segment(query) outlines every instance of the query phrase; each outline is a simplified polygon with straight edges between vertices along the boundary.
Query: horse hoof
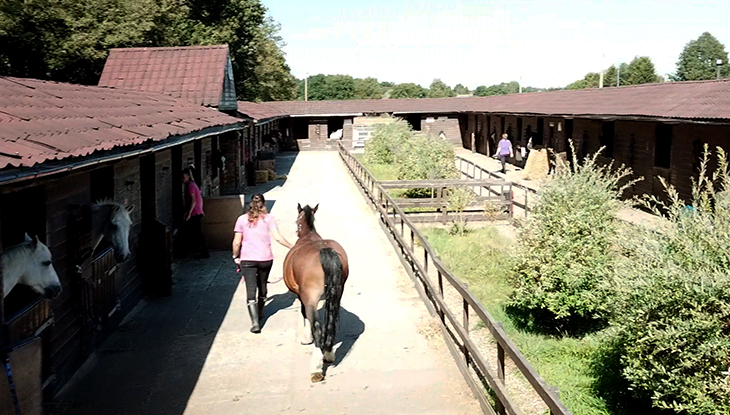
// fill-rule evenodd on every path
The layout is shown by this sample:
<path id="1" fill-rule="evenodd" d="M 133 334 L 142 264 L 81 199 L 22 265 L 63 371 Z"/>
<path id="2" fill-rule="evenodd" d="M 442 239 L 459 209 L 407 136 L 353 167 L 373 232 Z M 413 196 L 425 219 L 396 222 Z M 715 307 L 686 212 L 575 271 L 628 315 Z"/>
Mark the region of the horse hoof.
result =
<path id="1" fill-rule="evenodd" d="M 311 381 L 312 383 L 316 383 L 320 382 L 324 380 L 324 377 L 323 373 L 319 372 L 317 372 L 311 374 Z"/>
<path id="2" fill-rule="evenodd" d="M 307 340 L 305 339 L 300 341 L 301 345 L 311 345 L 313 342 L 313 340 Z"/>
<path id="3" fill-rule="evenodd" d="M 333 351 L 328 351 L 330 352 L 324 352 L 323 357 L 324 362 L 330 363 L 334 363 L 335 359 L 335 355 Z"/>

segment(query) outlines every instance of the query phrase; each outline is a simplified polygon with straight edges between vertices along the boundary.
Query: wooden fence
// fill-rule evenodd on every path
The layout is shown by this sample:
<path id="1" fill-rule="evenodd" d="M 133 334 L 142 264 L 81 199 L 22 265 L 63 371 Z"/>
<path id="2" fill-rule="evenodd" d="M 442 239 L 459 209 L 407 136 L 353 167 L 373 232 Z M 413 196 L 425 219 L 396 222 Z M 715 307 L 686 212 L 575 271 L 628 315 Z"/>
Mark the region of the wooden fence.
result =
<path id="1" fill-rule="evenodd" d="M 392 198 L 394 202 L 407 213 L 412 222 L 425 223 L 440 222 L 445 225 L 450 221 L 450 217 L 455 215 L 460 219 L 471 221 L 485 221 L 504 220 L 512 217 L 513 212 L 511 183 L 501 180 L 446 179 L 448 180 L 413 180 L 383 181 L 379 182 L 381 188 L 387 191 L 421 189 L 430 190 L 430 197 L 404 198 Z M 466 188 L 475 192 L 473 199 L 460 213 L 450 208 L 448 189 Z M 388 201 L 378 194 L 378 201 L 383 205 L 388 206 Z M 423 213 L 424 209 L 433 213 Z"/>
<path id="2" fill-rule="evenodd" d="M 467 178 L 474 179 L 493 178 L 491 179 L 503 180 L 503 178 L 493 172 L 489 171 L 482 167 L 477 165 L 473 162 L 460 156 L 456 156 L 459 163 L 459 169 L 462 175 Z M 536 198 L 537 192 L 536 190 L 516 183 L 511 183 L 512 188 L 520 190 L 523 195 L 516 195 L 513 199 L 513 205 L 524 210 L 524 216 L 527 217 L 532 208 L 529 203 Z M 495 192 L 491 188 L 490 191 Z"/>
<path id="3" fill-rule="evenodd" d="M 417 289 L 426 300 L 427 306 L 431 312 L 439 316 L 440 326 L 447 344 L 461 372 L 478 400 L 485 414 L 499 414 L 522 415 L 523 413 L 506 389 L 506 358 L 511 361 L 516 370 L 508 373 L 524 377 L 552 415 L 566 415 L 571 414 L 559 399 L 558 393 L 545 382 L 506 335 L 501 326 L 486 310 L 461 281 L 445 267 L 427 240 L 383 187 L 361 163 L 342 146 L 338 146 L 340 156 L 378 213 L 395 247 L 400 250 L 404 263 L 408 264 L 407 270 L 415 280 Z M 496 372 L 469 335 L 470 318 L 474 313 L 490 333 L 496 346 Z M 444 294 L 444 281 L 461 297 L 461 318 L 448 307 Z M 385 206 L 381 205 L 380 200 L 385 200 Z"/>

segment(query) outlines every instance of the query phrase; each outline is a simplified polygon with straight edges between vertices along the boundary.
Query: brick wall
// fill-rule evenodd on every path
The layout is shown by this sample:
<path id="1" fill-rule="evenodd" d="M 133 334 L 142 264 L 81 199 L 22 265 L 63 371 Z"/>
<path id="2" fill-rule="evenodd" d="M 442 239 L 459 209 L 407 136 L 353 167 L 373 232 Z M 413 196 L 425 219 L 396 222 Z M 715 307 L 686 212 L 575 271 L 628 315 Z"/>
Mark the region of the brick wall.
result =
<path id="1" fill-rule="evenodd" d="M 114 173 L 115 201 L 123 204 L 129 208 L 133 206 L 134 210 L 129 214 L 133 222 L 129 237 L 129 244 L 132 256 L 122 264 L 118 264 L 116 275 L 116 285 L 117 293 L 122 305 L 122 316 L 127 314 L 137 303 L 140 299 L 142 294 L 142 283 L 137 261 L 138 257 L 139 237 L 141 228 L 140 177 L 139 160 L 135 159 L 120 161 L 114 165 Z"/>
<path id="2" fill-rule="evenodd" d="M 173 214 L 172 210 L 173 196 L 173 186 L 179 183 L 179 179 L 176 172 L 172 171 L 171 149 L 168 149 L 155 153 L 155 175 L 156 184 L 155 188 L 156 194 L 156 217 L 164 224 L 171 227 L 173 223 Z"/>
<path id="3" fill-rule="evenodd" d="M 421 123 L 421 129 L 422 133 L 436 137 L 443 131 L 446 137 L 446 140 L 457 146 L 462 145 L 462 137 L 459 119 L 455 116 L 423 116 Z"/>
<path id="4" fill-rule="evenodd" d="M 230 132 L 220 136 L 220 149 L 221 153 L 225 158 L 225 167 L 220 174 L 220 194 L 225 195 L 230 195 L 239 194 L 241 190 L 241 178 L 240 167 L 241 163 L 240 156 L 239 132 Z"/>

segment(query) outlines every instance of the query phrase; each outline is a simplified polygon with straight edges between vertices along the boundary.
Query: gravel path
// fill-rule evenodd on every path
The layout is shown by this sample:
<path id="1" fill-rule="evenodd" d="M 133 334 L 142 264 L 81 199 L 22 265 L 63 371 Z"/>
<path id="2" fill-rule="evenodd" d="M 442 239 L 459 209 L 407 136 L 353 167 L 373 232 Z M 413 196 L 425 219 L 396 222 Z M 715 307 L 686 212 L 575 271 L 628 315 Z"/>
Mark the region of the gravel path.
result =
<path id="1" fill-rule="evenodd" d="M 320 235 L 340 241 L 350 257 L 350 275 L 343 296 L 337 365 L 329 368 L 324 384 L 311 384 L 308 371 L 311 346 L 298 345 L 296 328 L 300 320 L 299 306 L 282 283 L 270 286 L 270 300 L 265 309 L 266 322 L 260 335 L 248 333 L 249 321 L 245 308 L 245 288 L 239 284 L 227 252 L 217 254 L 209 261 L 182 261 L 175 274 L 176 284 L 172 298 L 145 300 L 119 331 L 112 336 L 60 396 L 58 406 L 65 406 L 65 414 L 319 414 L 474 414 L 481 413 L 439 335 L 432 335 L 432 321 L 374 215 L 346 171 L 336 152 L 305 152 L 280 157 L 276 168 L 290 177 L 282 186 L 266 186 L 266 199 L 274 202 L 272 210 L 285 236 L 293 242 L 296 204 L 320 204 L 316 224 Z M 277 245 L 272 279 L 280 278 L 285 249 Z M 291 171 L 281 171 L 290 164 Z"/>

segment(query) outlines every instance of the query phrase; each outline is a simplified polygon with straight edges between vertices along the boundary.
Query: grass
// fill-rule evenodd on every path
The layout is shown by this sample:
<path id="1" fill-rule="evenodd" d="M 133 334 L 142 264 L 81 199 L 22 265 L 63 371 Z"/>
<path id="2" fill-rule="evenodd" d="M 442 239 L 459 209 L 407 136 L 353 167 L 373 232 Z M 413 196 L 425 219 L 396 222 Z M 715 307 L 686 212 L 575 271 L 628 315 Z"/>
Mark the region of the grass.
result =
<path id="1" fill-rule="evenodd" d="M 511 259 L 510 254 L 512 241 L 503 236 L 493 227 L 472 230 L 463 236 L 451 236 L 446 229 L 428 228 L 423 231 L 430 243 L 454 275 L 467 283 L 471 291 L 494 318 L 502 323 L 507 334 L 547 383 L 559 389 L 561 401 L 576 415 L 603 415 L 614 414 L 596 388 L 597 380 L 593 370 L 599 344 L 598 335 L 590 336 L 579 339 L 553 337 L 522 331 L 517 328 L 503 307 L 512 292 L 508 280 L 511 270 Z"/>

